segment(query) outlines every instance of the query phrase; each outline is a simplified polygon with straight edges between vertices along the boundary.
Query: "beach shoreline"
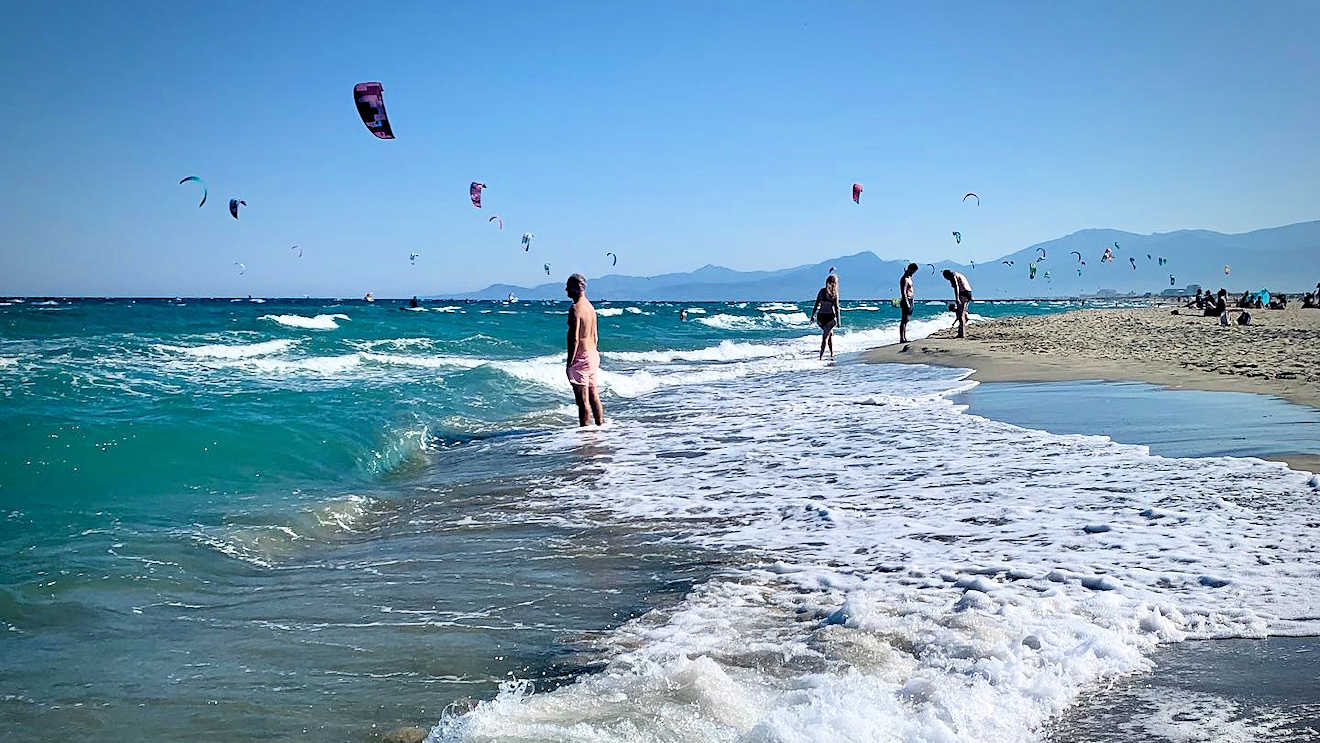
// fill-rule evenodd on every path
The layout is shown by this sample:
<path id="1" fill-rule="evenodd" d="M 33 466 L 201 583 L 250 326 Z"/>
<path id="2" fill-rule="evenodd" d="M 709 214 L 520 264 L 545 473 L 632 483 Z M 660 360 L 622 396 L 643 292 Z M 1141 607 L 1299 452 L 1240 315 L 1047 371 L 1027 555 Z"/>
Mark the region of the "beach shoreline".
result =
<path id="1" fill-rule="evenodd" d="M 1138 309 L 1085 309 L 1055 315 L 1000 318 L 972 325 L 967 339 L 957 339 L 949 329 L 910 343 L 882 346 L 863 353 L 864 360 L 871 363 L 921 364 L 973 370 L 969 378 L 982 382 L 1128 381 L 1149 383 L 1166 388 L 1261 394 L 1320 409 L 1320 312 L 1297 309 L 1253 312 L 1253 326 L 1218 326 L 1216 318 L 1180 313 L 1175 316 L 1167 306 Z M 1320 455 L 1283 451 L 1263 457 L 1303 471 L 1320 472 Z"/>

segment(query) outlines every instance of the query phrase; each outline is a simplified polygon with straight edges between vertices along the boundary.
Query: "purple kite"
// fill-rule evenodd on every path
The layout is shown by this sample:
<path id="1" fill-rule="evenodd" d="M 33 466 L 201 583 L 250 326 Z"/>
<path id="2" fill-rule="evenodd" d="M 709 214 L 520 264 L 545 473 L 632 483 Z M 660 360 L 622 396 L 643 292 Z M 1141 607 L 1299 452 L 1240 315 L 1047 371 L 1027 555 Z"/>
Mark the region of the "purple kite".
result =
<path id="1" fill-rule="evenodd" d="M 354 99 L 360 117 L 370 132 L 380 139 L 395 139 L 387 116 L 383 96 L 383 85 L 379 82 L 363 82 L 355 85 L 354 90 Z"/>
<path id="2" fill-rule="evenodd" d="M 469 191 L 471 201 L 474 207 L 481 208 L 482 190 L 487 187 L 484 183 L 473 181 L 475 182 L 471 182 Z"/>
<path id="3" fill-rule="evenodd" d="M 852 198 L 855 203 L 860 203 L 860 197 L 863 191 L 863 186 L 859 183 L 854 183 L 852 186 Z"/>

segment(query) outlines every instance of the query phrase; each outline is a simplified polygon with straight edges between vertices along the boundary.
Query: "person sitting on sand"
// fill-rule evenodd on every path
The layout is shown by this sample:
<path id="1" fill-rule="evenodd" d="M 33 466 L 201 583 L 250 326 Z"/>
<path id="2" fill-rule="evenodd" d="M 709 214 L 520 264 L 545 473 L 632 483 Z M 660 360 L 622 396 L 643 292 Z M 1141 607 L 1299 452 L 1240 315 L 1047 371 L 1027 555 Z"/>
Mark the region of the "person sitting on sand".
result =
<path id="1" fill-rule="evenodd" d="M 579 426 L 586 427 L 589 421 L 588 408 L 598 426 L 603 423 L 603 408 L 598 391 L 599 363 L 597 313 L 586 297 L 586 278 L 576 273 L 569 277 L 566 283 L 566 293 L 572 301 L 568 317 L 566 374 L 573 389 L 578 412 Z"/>
<path id="2" fill-rule="evenodd" d="M 914 311 L 914 287 L 912 278 L 919 269 L 918 263 L 910 263 L 906 268 L 900 279 L 900 301 L 901 317 L 899 327 L 899 343 L 908 343 L 906 332 L 908 322 Z"/>
<path id="3" fill-rule="evenodd" d="M 1198 288 L 1195 297 L 1184 306 L 1187 308 L 1203 309 L 1202 290 Z"/>
<path id="4" fill-rule="evenodd" d="M 1315 293 L 1307 293 L 1303 299 L 1302 308 L 1320 308 L 1320 292 Z"/>
<path id="5" fill-rule="evenodd" d="M 1273 295 L 1269 304 L 1268 308 L 1274 310 L 1281 310 L 1286 309 L 1287 303 L 1287 298 L 1286 294 L 1279 293 L 1281 294 Z"/>
<path id="6" fill-rule="evenodd" d="M 958 338 L 965 338 L 968 309 L 972 299 L 972 293 L 970 283 L 962 273 L 946 269 L 942 273 L 943 277 L 950 282 L 951 286 L 954 290 L 958 313 Z"/>
<path id="7" fill-rule="evenodd" d="M 810 319 L 816 322 L 822 330 L 822 339 L 818 360 L 823 360 L 827 344 L 833 361 L 834 353 L 832 345 L 832 336 L 834 329 L 840 325 L 841 313 L 839 304 L 838 281 L 837 274 L 832 273 L 827 276 L 824 287 L 819 290 L 812 311 Z"/>
<path id="8" fill-rule="evenodd" d="M 1212 303 L 1207 303 L 1203 312 L 1203 316 L 1220 318 L 1222 324 L 1227 324 L 1227 291 L 1221 288 Z"/>
<path id="9" fill-rule="evenodd" d="M 1244 291 L 1243 295 L 1239 299 L 1235 305 L 1240 308 L 1244 308 L 1248 307 L 1251 303 L 1250 290 Z"/>

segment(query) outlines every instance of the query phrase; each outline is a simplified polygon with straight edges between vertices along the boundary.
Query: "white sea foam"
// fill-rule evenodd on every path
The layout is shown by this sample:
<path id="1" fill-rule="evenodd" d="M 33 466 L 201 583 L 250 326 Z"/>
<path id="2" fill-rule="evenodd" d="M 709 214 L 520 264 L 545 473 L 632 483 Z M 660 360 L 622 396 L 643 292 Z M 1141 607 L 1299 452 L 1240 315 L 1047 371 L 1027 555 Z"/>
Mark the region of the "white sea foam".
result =
<path id="1" fill-rule="evenodd" d="M 164 344 L 160 344 L 155 347 L 160 350 L 185 354 L 189 356 L 208 358 L 231 359 L 237 359 L 269 355 L 284 352 L 297 343 L 297 341 L 288 339 L 283 339 L 247 344 L 210 344 L 198 346 L 179 346 Z"/>
<path id="2" fill-rule="evenodd" d="M 784 312 L 797 312 L 801 309 L 795 304 L 783 302 L 772 302 L 763 304 L 757 306 L 758 311 L 769 312 L 775 311 Z"/>
<path id="3" fill-rule="evenodd" d="M 604 317 L 611 317 L 623 315 L 624 310 L 623 308 L 601 308 L 597 309 L 597 315 Z"/>
<path id="4" fill-rule="evenodd" d="M 307 329 L 328 330 L 338 329 L 339 325 L 335 320 L 350 320 L 348 315 L 336 313 L 337 314 L 320 314 L 310 317 L 293 314 L 271 315 L 263 315 L 260 319 L 270 320 L 284 326 Z"/>
<path id="5" fill-rule="evenodd" d="M 769 313 L 757 316 L 750 316 L 723 314 L 718 314 L 706 317 L 696 318 L 695 321 L 711 327 L 730 330 L 781 330 L 785 328 L 808 327 L 812 324 L 806 314 L 800 311 L 795 312 L 781 312 Z"/>
<path id="6" fill-rule="evenodd" d="M 10 366 L 16 365 L 20 359 L 19 357 L 0 357 L 0 368 L 4 368 Z"/>
<path id="7" fill-rule="evenodd" d="M 528 493 L 526 508 L 579 524 L 586 519 L 654 526 L 729 556 L 722 575 L 693 589 L 680 605 L 635 619 L 604 638 L 606 668 L 552 692 L 530 693 L 527 685 L 511 682 L 469 714 L 444 719 L 430 740 L 715 741 L 1030 741 L 1080 694 L 1107 679 L 1149 667 L 1148 653 L 1159 643 L 1191 637 L 1259 636 L 1267 632 L 1315 633 L 1320 578 L 1312 564 L 1320 539 L 1307 525 L 1320 497 L 1304 475 L 1273 463 L 1247 459 L 1170 460 L 1100 437 L 1051 435 L 964 414 L 943 396 L 970 384 L 950 370 L 851 364 L 818 374 L 759 377 L 754 385 L 700 385 L 638 401 L 628 417 L 589 435 L 602 455 L 581 461 L 584 476 L 556 480 Z M 582 445 L 577 431 L 508 443 L 525 455 L 564 454 Z"/>

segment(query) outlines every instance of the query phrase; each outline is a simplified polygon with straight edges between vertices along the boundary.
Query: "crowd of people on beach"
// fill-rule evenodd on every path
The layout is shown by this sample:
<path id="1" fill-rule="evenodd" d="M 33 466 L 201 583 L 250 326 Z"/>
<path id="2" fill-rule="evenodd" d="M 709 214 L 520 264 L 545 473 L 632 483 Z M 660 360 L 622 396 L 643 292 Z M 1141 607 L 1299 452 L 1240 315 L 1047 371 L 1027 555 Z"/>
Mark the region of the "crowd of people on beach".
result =
<path id="1" fill-rule="evenodd" d="M 1246 291 L 1229 306 L 1227 289 L 1220 288 L 1216 294 L 1198 288 L 1194 297 L 1184 305 L 1185 308 L 1199 310 L 1206 317 L 1216 317 L 1221 325 L 1230 325 L 1230 312 L 1239 312 L 1238 317 L 1233 321 L 1240 325 L 1250 325 L 1252 320 L 1250 310 L 1285 310 L 1288 306 L 1288 296 L 1282 293 L 1272 295 L 1264 290 L 1256 292 Z M 1317 283 L 1315 292 L 1308 292 L 1302 297 L 1302 309 L 1320 309 L 1320 283 Z"/>

